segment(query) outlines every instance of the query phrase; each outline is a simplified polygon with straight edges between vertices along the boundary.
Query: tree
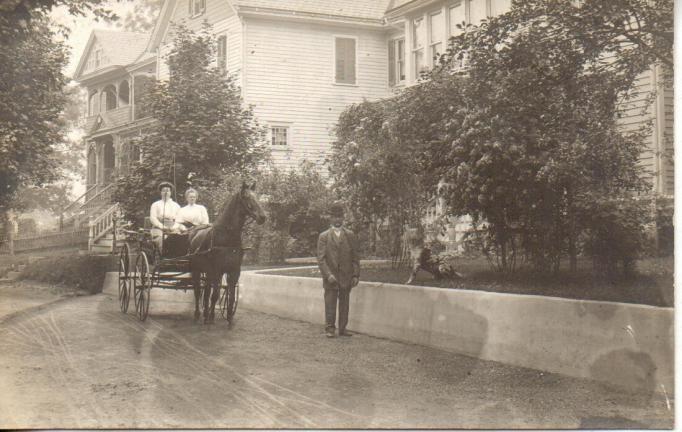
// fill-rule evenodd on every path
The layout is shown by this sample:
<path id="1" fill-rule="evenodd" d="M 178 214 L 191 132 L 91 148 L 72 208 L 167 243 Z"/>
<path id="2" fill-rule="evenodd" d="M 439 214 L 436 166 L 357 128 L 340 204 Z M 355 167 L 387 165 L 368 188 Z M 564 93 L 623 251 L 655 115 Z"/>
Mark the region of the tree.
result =
<path id="1" fill-rule="evenodd" d="M 158 82 L 151 91 L 146 101 L 156 122 L 149 132 L 142 136 L 137 143 L 143 156 L 143 162 L 133 165 L 129 174 L 119 179 L 115 198 L 121 204 L 128 219 L 139 224 L 148 211 L 148 204 L 157 196 L 156 185 L 163 180 L 177 181 L 178 190 L 183 190 L 191 184 L 204 190 L 208 190 L 216 186 L 227 173 L 246 173 L 253 170 L 267 155 L 262 139 L 262 130 L 257 124 L 250 108 L 243 108 L 240 93 L 231 75 L 224 75 L 216 65 L 215 54 L 216 42 L 207 25 L 200 33 L 194 33 L 183 26 L 173 28 L 174 35 L 173 48 L 166 59 L 170 73 L 168 81 Z"/>
<path id="2" fill-rule="evenodd" d="M 0 116 L 3 120 L 0 125 L 0 206 L 7 208 L 21 187 L 45 184 L 55 179 L 58 162 L 54 147 L 63 140 L 63 122 L 60 117 L 66 101 L 63 89 L 67 82 L 61 70 L 66 65 L 66 51 L 62 44 L 54 41 L 54 33 L 46 20 L 33 18 L 29 30 L 23 37 L 10 39 L 8 44 L 0 44 Z"/>
<path id="3" fill-rule="evenodd" d="M 660 62 L 672 68 L 673 64 L 674 21 L 673 0 L 613 0 L 609 1 L 591 0 L 582 0 L 578 2 L 555 0 L 525 0 L 516 2 L 512 12 L 518 16 L 517 20 L 528 22 L 539 19 L 546 22 L 548 36 L 553 37 L 567 35 L 590 49 L 612 54 L 617 60 L 611 65 L 623 69 L 644 70 L 654 63 Z"/>
<path id="4" fill-rule="evenodd" d="M 115 15 L 103 7 L 104 0 L 10 0 L 0 3 L 0 120 L 0 218 L 11 227 L 15 222 L 13 209 L 30 205 L 26 201 L 17 199 L 21 190 L 38 190 L 42 186 L 58 178 L 60 159 L 55 147 L 64 141 L 64 122 L 62 116 L 67 100 L 64 89 L 67 80 L 62 72 L 66 62 L 66 48 L 57 37 L 69 34 L 66 28 L 54 25 L 49 19 L 48 14 L 53 7 L 64 6 L 74 15 L 82 15 L 89 11 L 99 18 L 114 19 Z M 9 228 L 10 250 L 14 231 Z"/>
<path id="5" fill-rule="evenodd" d="M 419 175 L 421 171 L 420 160 L 416 159 L 416 147 L 422 143 L 413 139 L 416 131 L 423 132 L 424 121 L 415 110 L 404 109 L 403 105 L 408 102 L 409 98 L 362 103 L 349 106 L 340 116 L 336 131 L 336 140 L 333 145 L 329 165 L 335 193 L 349 202 L 356 230 L 371 227 L 376 229 L 388 223 L 392 253 L 402 246 L 400 242 L 405 225 L 420 226 L 423 213 L 435 189 L 427 189 Z M 370 237 L 374 237 L 375 232 L 371 232 Z M 412 117 L 405 117 L 409 112 Z"/>
<path id="6" fill-rule="evenodd" d="M 164 0 L 142 0 L 135 3 L 133 11 L 128 13 L 124 18 L 122 24 L 123 29 L 127 31 L 144 33 L 149 32 L 153 29 Z"/>
<path id="7" fill-rule="evenodd" d="M 604 67 L 605 50 L 613 46 L 594 45 L 592 40 L 576 38 L 570 28 L 560 31 L 550 28 L 547 20 L 535 12 L 531 15 L 516 1 L 511 11 L 453 39 L 448 53 L 429 77 L 437 86 L 429 93 L 432 99 L 440 102 L 443 83 L 461 81 L 461 100 L 440 123 L 444 136 L 440 143 L 440 152 L 431 158 L 427 168 L 440 174 L 450 186 L 446 195 L 453 215 L 471 215 L 476 223 L 483 223 L 493 245 L 491 252 L 501 270 L 513 270 L 519 253 L 538 269 L 558 269 L 561 257 L 568 252 L 575 267 L 579 235 L 593 232 L 590 215 L 597 207 L 605 210 L 613 199 L 634 205 L 632 194 L 648 190 L 637 162 L 643 148 L 644 129 L 628 135 L 620 132 L 617 123 L 619 101 L 627 96 L 640 69 Z M 466 58 L 466 73 L 463 77 L 455 73 Z M 634 226 L 641 232 L 642 220 Z"/>

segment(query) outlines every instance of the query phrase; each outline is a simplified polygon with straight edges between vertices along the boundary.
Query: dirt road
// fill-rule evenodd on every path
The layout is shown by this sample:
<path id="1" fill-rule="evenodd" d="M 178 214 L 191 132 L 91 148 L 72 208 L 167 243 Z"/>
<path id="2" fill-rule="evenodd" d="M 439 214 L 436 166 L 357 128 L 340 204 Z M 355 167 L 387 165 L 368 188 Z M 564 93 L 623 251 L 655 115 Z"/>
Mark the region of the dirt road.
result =
<path id="1" fill-rule="evenodd" d="M 241 309 L 232 328 L 222 322 L 211 327 L 194 323 L 190 313 L 162 311 L 163 291 L 153 291 L 149 320 L 140 324 L 132 314 L 121 314 L 116 298 L 110 294 L 68 297 L 41 284 L 0 285 L 0 428 L 224 428 L 228 427 L 291 428 L 634 428 L 672 428 L 674 402 L 659 394 L 636 394 L 592 382 L 477 360 L 428 348 L 359 335 L 349 338 L 327 340 L 322 333 L 322 327 Z"/>

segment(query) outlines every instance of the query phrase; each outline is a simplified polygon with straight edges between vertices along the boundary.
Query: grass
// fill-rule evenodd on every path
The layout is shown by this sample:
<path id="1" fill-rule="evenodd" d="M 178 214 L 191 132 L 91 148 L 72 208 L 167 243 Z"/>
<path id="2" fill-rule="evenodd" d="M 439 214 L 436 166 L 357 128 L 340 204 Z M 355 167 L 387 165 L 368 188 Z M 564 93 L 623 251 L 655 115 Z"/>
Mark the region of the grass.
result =
<path id="1" fill-rule="evenodd" d="M 465 276 L 461 280 L 435 280 L 428 272 L 420 271 L 412 285 L 446 288 L 453 288 L 505 293 L 542 295 L 576 299 L 610 301 L 658 306 L 673 307 L 674 289 L 673 281 L 674 261 L 672 257 L 664 258 L 649 258 L 638 261 L 636 275 L 629 277 L 621 277 L 611 281 L 603 275 L 594 273 L 588 265 L 583 265 L 577 273 L 573 274 L 565 270 L 556 275 L 541 275 L 528 271 L 519 271 L 513 274 L 504 274 L 492 270 L 485 259 L 469 259 L 461 258 L 454 262 L 457 270 Z M 361 280 L 376 282 L 404 284 L 409 277 L 411 270 L 407 267 L 394 269 L 389 266 L 373 266 L 362 269 Z M 320 278 L 319 269 L 300 269 L 274 272 L 274 274 Z"/>

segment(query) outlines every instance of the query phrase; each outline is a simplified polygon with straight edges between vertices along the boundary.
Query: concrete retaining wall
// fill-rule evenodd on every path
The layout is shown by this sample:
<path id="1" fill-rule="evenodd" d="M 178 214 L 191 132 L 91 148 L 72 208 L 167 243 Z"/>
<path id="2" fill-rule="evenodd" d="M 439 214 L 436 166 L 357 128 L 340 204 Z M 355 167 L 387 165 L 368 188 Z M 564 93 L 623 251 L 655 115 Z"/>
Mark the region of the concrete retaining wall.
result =
<path id="1" fill-rule="evenodd" d="M 598 380 L 640 390 L 673 392 L 673 309 L 611 302 L 585 301 L 538 296 L 506 294 L 362 282 L 352 291 L 349 328 L 361 333 L 429 346 L 453 352 L 514 365 Z M 240 282 L 240 305 L 256 310 L 288 318 L 324 324 L 323 290 L 319 279 L 273 275 L 261 271 L 243 273 Z"/>

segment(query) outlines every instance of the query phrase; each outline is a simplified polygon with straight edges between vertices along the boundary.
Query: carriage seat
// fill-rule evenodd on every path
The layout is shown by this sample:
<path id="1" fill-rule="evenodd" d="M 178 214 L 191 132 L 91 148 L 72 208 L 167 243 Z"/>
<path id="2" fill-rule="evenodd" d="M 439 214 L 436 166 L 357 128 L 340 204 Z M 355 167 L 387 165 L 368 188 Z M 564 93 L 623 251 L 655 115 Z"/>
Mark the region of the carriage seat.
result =
<path id="1" fill-rule="evenodd" d="M 179 234 L 167 234 L 164 236 L 163 247 L 163 251 L 162 256 L 165 258 L 172 258 L 184 256 L 188 254 L 189 244 L 189 238 L 186 232 Z"/>

